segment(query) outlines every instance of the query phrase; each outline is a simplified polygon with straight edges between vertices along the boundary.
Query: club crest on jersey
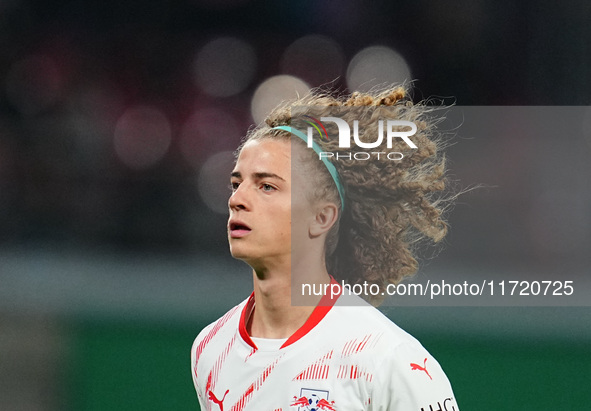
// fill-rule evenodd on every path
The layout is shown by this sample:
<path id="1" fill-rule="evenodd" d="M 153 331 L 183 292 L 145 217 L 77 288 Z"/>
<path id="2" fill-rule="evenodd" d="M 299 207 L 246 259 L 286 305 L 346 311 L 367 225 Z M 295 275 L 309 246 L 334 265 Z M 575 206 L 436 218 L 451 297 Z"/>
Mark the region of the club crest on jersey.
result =
<path id="1" fill-rule="evenodd" d="M 297 411 L 338 411 L 334 401 L 329 401 L 329 392 L 325 390 L 318 390 L 302 388 L 299 396 L 293 396 L 293 400 L 290 407 L 297 407 Z"/>

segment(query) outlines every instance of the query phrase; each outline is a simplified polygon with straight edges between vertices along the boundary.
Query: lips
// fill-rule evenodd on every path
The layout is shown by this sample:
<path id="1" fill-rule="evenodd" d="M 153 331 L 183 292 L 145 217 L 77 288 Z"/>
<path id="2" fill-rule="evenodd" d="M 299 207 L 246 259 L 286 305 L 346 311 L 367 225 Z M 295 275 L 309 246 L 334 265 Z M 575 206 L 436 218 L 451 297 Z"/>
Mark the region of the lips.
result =
<path id="1" fill-rule="evenodd" d="M 249 233 L 251 232 L 251 228 L 241 221 L 237 220 L 231 220 L 228 225 L 229 229 L 230 236 L 233 238 L 239 238 L 243 237 Z"/>

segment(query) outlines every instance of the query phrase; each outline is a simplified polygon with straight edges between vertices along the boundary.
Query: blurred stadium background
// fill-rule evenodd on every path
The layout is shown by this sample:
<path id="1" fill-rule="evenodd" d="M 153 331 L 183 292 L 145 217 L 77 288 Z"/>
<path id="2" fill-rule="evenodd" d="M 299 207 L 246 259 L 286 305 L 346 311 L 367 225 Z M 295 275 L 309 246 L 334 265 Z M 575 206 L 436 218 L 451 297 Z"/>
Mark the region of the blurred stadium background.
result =
<path id="1" fill-rule="evenodd" d="M 591 99 L 591 4 L 586 1 L 509 1 L 471 0 L 394 2 L 351 0 L 255 1 L 244 0 L 112 1 L 0 0 L 0 410 L 40 411 L 157 410 L 199 410 L 189 370 L 189 348 L 198 331 L 248 294 L 251 287 L 249 269 L 229 257 L 225 236 L 227 181 L 233 151 L 250 125 L 280 100 L 327 82 L 342 90 L 363 89 L 379 83 L 415 79 L 415 100 L 436 96 L 463 106 L 589 106 Z M 583 111 L 579 132 L 564 133 L 560 127 L 542 137 L 522 132 L 500 140 L 471 138 L 461 139 L 448 151 L 453 175 L 463 187 L 481 183 L 486 187 L 465 194 L 449 218 L 452 229 L 444 248 L 420 269 L 436 278 L 521 275 L 576 280 L 587 280 L 591 265 L 591 112 Z M 385 308 L 388 315 L 421 340 L 447 370 L 462 410 L 580 410 L 590 406 L 591 326 L 590 294 L 579 295 L 579 307 L 503 307 Z"/>

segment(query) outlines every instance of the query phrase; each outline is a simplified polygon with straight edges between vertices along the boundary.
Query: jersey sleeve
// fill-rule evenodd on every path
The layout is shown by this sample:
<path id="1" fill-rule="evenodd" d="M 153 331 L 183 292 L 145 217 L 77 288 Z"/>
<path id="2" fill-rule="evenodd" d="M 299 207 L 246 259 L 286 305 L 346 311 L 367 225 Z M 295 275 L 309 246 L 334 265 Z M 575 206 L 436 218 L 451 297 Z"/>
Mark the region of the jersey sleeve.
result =
<path id="1" fill-rule="evenodd" d="M 409 410 L 426 411 L 459 411 L 450 382 L 437 361 L 418 343 L 403 343 L 388 351 L 378 371 L 371 398 L 371 411 L 405 411 Z"/>
<path id="2" fill-rule="evenodd" d="M 210 325 L 200 332 L 200 333 L 194 341 L 191 350 L 191 372 L 192 378 L 194 385 L 198 398 L 199 403 L 201 410 L 207 410 L 206 405 L 207 400 L 205 391 L 205 387 L 200 384 L 198 370 L 198 359 L 197 355 L 199 346 L 202 341 L 204 336 L 211 327 L 213 325 Z"/>

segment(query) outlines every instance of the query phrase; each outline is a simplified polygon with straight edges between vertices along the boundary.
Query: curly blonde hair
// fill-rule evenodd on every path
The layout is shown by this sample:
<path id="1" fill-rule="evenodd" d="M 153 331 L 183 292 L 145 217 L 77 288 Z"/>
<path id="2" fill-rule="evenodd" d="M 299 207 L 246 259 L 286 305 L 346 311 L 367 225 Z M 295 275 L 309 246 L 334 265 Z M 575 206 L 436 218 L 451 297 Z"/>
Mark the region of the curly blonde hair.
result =
<path id="1" fill-rule="evenodd" d="M 359 119 L 359 139 L 364 142 L 373 142 L 378 132 L 377 118 L 386 114 L 390 119 L 413 121 L 418 129 L 411 139 L 418 148 L 412 149 L 402 140 L 394 139 L 392 148 L 380 147 L 381 156 L 374 156 L 364 161 L 346 158 L 345 149 L 339 147 L 337 138 L 316 141 L 323 151 L 342 154 L 339 159 L 330 158 L 338 172 L 345 194 L 345 204 L 342 208 L 336 185 L 315 151 L 309 150 L 309 166 L 313 170 L 316 187 L 311 194 L 313 200 L 322 199 L 332 201 L 342 210 L 338 221 L 329 233 L 325 246 L 325 257 L 327 268 L 336 279 L 352 285 L 365 282 L 378 285 L 381 293 L 389 283 L 396 284 L 417 272 L 416 246 L 423 238 L 437 242 L 443 239 L 447 231 L 447 225 L 442 216 L 447 203 L 441 194 L 446 185 L 443 139 L 435 126 L 442 118 L 430 114 L 437 108 L 425 102 L 413 104 L 405 87 L 398 86 L 366 93 L 356 92 L 348 96 L 338 96 L 319 90 L 292 101 L 284 102 L 271 112 L 263 123 L 250 131 L 238 151 L 249 141 L 270 138 L 292 139 L 291 133 L 273 127 L 293 125 L 302 115 L 313 114 L 317 118 L 328 115 L 336 109 L 340 110 L 340 117 L 352 125 L 352 119 Z M 403 159 L 394 162 L 386 157 L 388 153 L 403 153 Z M 327 124 L 326 128 L 329 136 L 339 135 L 335 125 Z M 356 151 L 370 154 L 376 150 L 356 147 Z M 381 299 L 369 298 L 372 303 L 380 303 Z M 299 138 L 295 138 L 300 144 L 305 145 Z"/>

